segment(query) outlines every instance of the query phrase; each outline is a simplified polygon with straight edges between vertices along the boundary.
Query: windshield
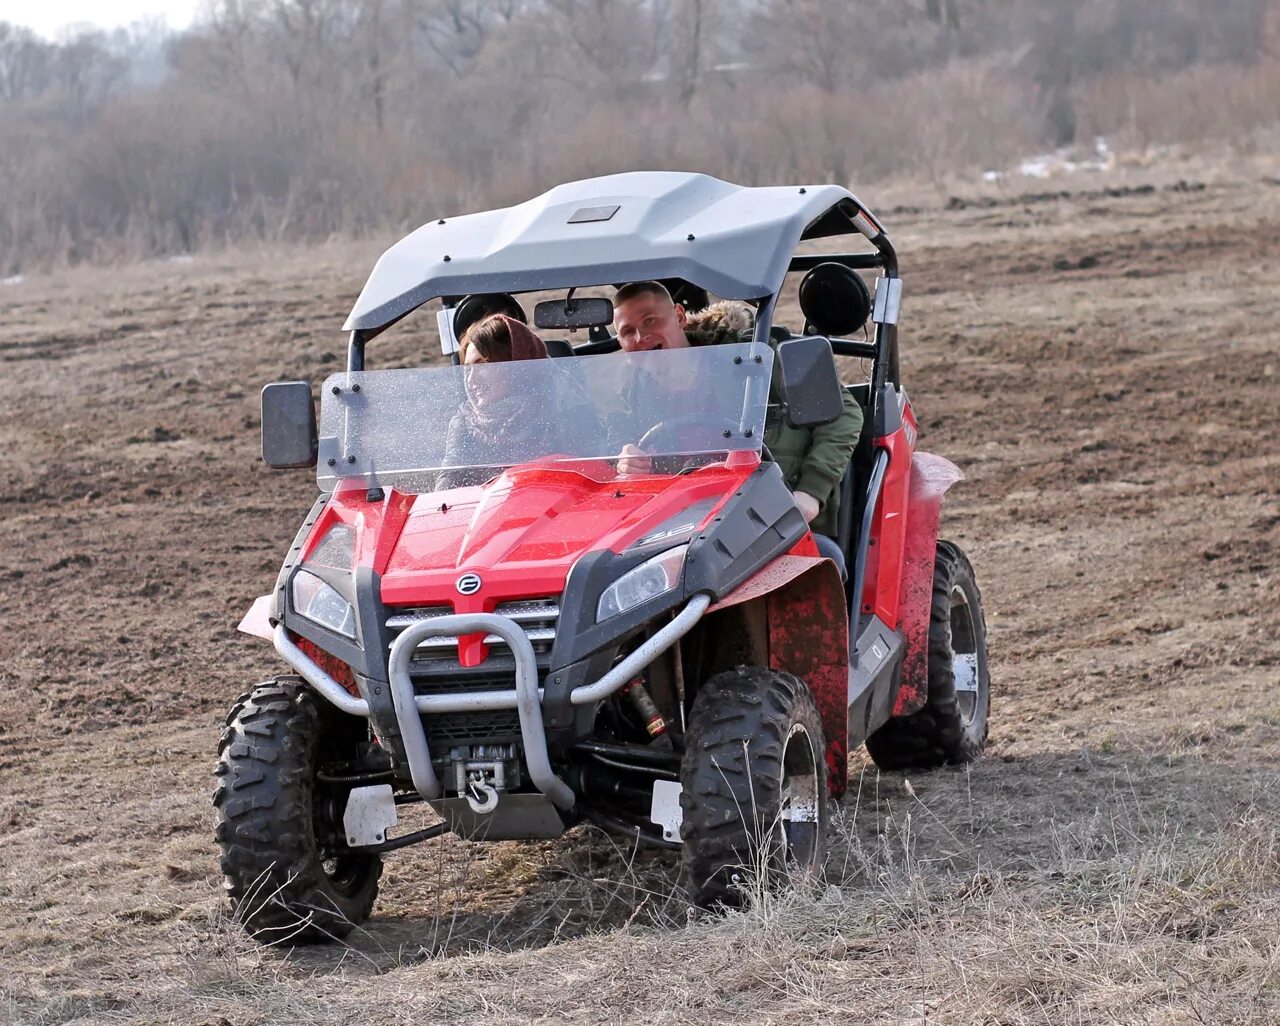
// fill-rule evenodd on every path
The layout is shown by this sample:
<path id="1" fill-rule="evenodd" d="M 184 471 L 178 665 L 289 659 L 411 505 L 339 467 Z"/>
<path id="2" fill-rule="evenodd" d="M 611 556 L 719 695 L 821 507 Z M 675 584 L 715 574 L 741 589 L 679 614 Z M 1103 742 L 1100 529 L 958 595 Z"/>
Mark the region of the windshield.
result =
<path id="1" fill-rule="evenodd" d="M 422 492 L 482 483 L 507 468 L 533 462 L 565 465 L 587 474 L 614 473 L 622 456 L 626 472 L 672 473 L 716 460 L 729 451 L 761 450 L 773 354 L 750 342 L 697 348 L 444 367 L 340 373 L 327 378 L 323 386 L 319 430 L 318 481 L 322 490 L 331 490 L 339 480 L 356 479 L 405 491 Z"/>

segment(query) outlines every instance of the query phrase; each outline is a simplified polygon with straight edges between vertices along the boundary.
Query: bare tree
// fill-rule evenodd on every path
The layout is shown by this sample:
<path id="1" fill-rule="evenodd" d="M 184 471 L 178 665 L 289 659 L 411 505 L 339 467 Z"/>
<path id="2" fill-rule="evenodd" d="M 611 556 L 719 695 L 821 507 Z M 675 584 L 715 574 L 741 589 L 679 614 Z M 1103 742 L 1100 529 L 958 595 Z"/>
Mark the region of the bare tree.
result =
<path id="1" fill-rule="evenodd" d="M 925 9 L 927 18 L 936 24 L 945 24 L 947 28 L 956 29 L 960 28 L 960 22 L 958 4 L 958 0 L 925 0 Z"/>
<path id="2" fill-rule="evenodd" d="M 196 25 L 163 41 L 152 31 L 76 35 L 54 44 L 0 23 L 0 268 L 186 250 L 244 239 L 305 239 L 393 230 L 441 213 L 517 200 L 557 181 L 637 167 L 693 167 L 748 183 L 823 179 L 844 182 L 901 173 L 938 182 L 1092 133 L 1127 133 L 1138 142 L 1248 139 L 1255 148 L 1276 137 L 1280 0 L 741 0 L 210 0 Z"/>
<path id="3" fill-rule="evenodd" d="M 386 0 L 365 0 L 356 11 L 356 44 L 363 59 L 364 71 L 364 90 L 367 95 L 377 132 L 382 133 L 385 128 L 387 93 L 391 59 L 391 39 L 389 34 L 392 27 Z"/>
<path id="4" fill-rule="evenodd" d="M 773 0 L 757 10 L 751 24 L 753 41 L 765 60 L 776 68 L 820 89 L 824 94 L 833 95 L 849 82 L 859 68 L 857 57 L 860 41 L 848 5 L 838 0 Z"/>
<path id="5" fill-rule="evenodd" d="M 49 66 L 51 82 L 60 96 L 67 114 L 75 121 L 81 122 L 87 118 L 91 111 L 103 103 L 117 84 L 121 82 L 127 71 L 126 63 L 107 49 L 101 33 L 87 32 L 75 36 L 54 50 Z"/>
<path id="6" fill-rule="evenodd" d="M 682 0 L 674 13 L 679 43 L 675 73 L 679 103 L 687 107 L 698 89 L 703 72 L 704 46 L 704 34 L 710 14 L 708 0 Z"/>
<path id="7" fill-rule="evenodd" d="M 12 101 L 44 91 L 48 83 L 51 48 L 28 29 L 5 22 L 0 22 L 0 99 Z"/>
<path id="8" fill-rule="evenodd" d="M 418 0 L 413 6 L 417 22 L 430 49 L 459 78 L 464 77 L 471 69 L 486 44 L 493 20 L 505 11 L 509 22 L 514 6 L 513 0 L 497 9 L 481 0 Z"/>

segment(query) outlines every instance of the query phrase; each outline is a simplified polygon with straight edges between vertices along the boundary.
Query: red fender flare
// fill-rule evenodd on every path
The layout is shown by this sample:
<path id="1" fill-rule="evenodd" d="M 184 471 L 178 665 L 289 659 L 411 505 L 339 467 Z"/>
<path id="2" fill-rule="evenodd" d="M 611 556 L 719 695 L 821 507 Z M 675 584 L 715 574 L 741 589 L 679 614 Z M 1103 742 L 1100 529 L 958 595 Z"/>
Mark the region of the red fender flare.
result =
<path id="1" fill-rule="evenodd" d="M 942 501 L 951 486 L 965 477 L 959 468 L 944 458 L 930 453 L 917 452 L 913 455 L 910 476 L 898 628 L 905 641 L 905 657 L 901 679 L 892 713 L 896 717 L 918 711 L 926 702 L 928 683 L 928 631 L 932 601 L 934 567 Z"/>
<path id="2" fill-rule="evenodd" d="M 846 790 L 848 745 L 849 627 L 844 588 L 834 565 L 828 560 L 805 555 L 786 554 L 774 560 L 727 597 L 710 608 L 709 612 L 761 597 L 766 601 L 769 666 L 801 678 L 807 685 L 818 709 L 827 745 L 825 755 L 828 771 L 828 792 L 834 799 Z"/>

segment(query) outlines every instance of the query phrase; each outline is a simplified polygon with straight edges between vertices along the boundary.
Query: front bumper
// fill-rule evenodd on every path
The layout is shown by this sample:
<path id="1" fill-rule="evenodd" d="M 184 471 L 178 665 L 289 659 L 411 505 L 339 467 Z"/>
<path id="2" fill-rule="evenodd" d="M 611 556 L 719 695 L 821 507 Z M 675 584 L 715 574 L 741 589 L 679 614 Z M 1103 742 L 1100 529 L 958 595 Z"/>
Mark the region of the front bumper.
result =
<path id="1" fill-rule="evenodd" d="M 543 697 L 535 654 L 523 627 L 512 619 L 492 613 L 447 615 L 419 621 L 405 628 L 390 646 L 389 671 L 391 695 L 414 788 L 426 799 L 433 800 L 443 796 L 443 788 L 433 766 L 422 717 L 434 714 L 516 709 L 519 717 L 522 745 L 530 779 L 558 808 L 569 809 L 575 804 L 574 792 L 556 774 L 551 766 L 542 712 Z M 496 635 L 508 645 L 515 660 L 514 688 L 484 691 L 449 692 L 415 695 L 408 667 L 415 649 L 426 638 L 477 633 Z M 571 705 L 579 706 L 598 702 L 612 695 L 694 627 L 712 601 L 710 594 L 697 594 L 667 624 L 594 682 L 576 687 L 570 694 Z M 277 651 L 316 691 L 344 713 L 368 718 L 370 709 L 365 699 L 354 697 L 292 642 L 283 624 L 276 626 L 273 639 Z"/>

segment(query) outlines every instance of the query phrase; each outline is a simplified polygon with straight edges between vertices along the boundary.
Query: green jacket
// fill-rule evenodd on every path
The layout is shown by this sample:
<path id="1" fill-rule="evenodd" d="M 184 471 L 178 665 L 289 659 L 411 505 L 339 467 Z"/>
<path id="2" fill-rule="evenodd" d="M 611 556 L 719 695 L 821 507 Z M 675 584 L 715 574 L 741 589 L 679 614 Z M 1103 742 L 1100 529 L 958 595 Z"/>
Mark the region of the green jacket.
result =
<path id="1" fill-rule="evenodd" d="M 765 444 L 782 471 L 788 487 L 814 496 L 820 502 L 820 511 L 810 526 L 813 531 L 834 537 L 837 532 L 840 482 L 849 463 L 861 431 L 863 416 L 861 408 L 848 392 L 843 391 L 844 412 L 836 422 L 815 428 L 794 428 L 779 419 L 766 429 Z M 751 312 L 741 304 L 721 302 L 690 316 L 686 328 L 686 336 L 692 345 L 706 345 L 739 340 L 751 327 Z M 779 377 L 776 361 L 770 402 L 778 402 Z"/>

